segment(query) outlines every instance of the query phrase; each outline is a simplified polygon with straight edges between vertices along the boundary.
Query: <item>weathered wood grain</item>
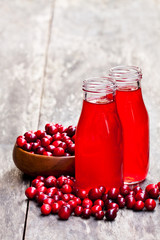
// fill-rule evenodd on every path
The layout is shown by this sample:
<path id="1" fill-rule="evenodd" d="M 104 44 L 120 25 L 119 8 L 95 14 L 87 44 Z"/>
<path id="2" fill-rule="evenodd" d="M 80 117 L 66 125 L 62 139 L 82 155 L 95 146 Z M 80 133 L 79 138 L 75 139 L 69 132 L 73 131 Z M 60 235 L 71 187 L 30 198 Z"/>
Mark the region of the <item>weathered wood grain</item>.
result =
<path id="1" fill-rule="evenodd" d="M 53 25 L 47 65 L 40 121 L 40 126 L 43 126 L 46 122 L 51 121 L 60 122 L 64 124 L 76 124 L 79 117 L 82 102 L 81 83 L 84 78 L 104 74 L 109 67 L 122 64 L 130 64 L 142 67 L 144 72 L 143 89 L 144 98 L 149 111 L 150 119 L 151 139 L 150 170 L 147 179 L 142 185 L 144 186 L 150 182 L 157 182 L 160 178 L 159 174 L 160 166 L 159 162 L 160 150 L 159 146 L 160 142 L 159 138 L 160 130 L 160 102 L 159 93 L 160 89 L 159 78 L 159 66 L 160 50 L 159 46 L 160 22 L 160 2 L 147 0 L 136 1 L 126 0 L 115 1 L 111 0 L 102 1 L 91 0 L 87 1 L 83 0 L 60 0 L 56 2 L 55 8 Z M 94 240 L 113 239 L 133 240 L 137 239 L 154 240 L 159 239 L 160 231 L 159 221 L 160 211 L 160 205 L 153 213 L 145 212 L 138 213 L 128 210 L 120 211 L 116 220 L 112 223 L 102 221 L 98 222 L 91 219 L 86 221 L 75 217 L 71 217 L 68 222 L 58 221 L 56 216 L 42 217 L 35 203 L 30 203 L 25 240 L 38 239 L 46 239 L 64 239 L 68 240 L 83 239 Z"/>
<path id="2" fill-rule="evenodd" d="M 52 11 L 52 1 L 45 1 L 41 0 L 31 1 L 24 0 L 6 1 L 1 0 L 0 3 L 0 84 L 0 127 L 1 131 L 0 138 L 0 226 L 0 239 L 6 240 L 13 239 L 17 240 L 22 239 L 23 235 L 26 212 L 27 202 L 24 193 L 26 188 L 29 184 L 29 179 L 24 178 L 22 174 L 15 166 L 12 159 L 12 151 L 16 137 L 28 130 L 34 129 L 36 130 L 38 125 L 40 104 L 44 71 L 49 33 L 50 20 Z"/>

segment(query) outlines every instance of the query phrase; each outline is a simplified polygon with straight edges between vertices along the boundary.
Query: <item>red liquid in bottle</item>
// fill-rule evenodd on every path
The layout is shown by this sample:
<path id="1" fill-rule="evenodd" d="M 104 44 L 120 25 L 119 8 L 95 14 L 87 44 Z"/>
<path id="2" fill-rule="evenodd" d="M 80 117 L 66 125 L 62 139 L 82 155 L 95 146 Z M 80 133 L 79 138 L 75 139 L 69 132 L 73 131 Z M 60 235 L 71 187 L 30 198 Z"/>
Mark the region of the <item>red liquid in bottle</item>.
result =
<path id="1" fill-rule="evenodd" d="M 76 132 L 76 145 L 75 156 L 76 160 L 75 169 L 77 184 L 79 187 L 87 189 L 98 186 L 103 185 L 107 188 L 114 187 L 119 187 L 123 182 L 123 171 L 122 164 L 123 160 L 122 147 L 122 131 L 120 122 L 117 113 L 116 105 L 114 101 L 107 103 L 106 102 L 102 104 L 100 100 L 95 103 L 84 100 L 83 102 L 83 106 Z"/>
<path id="2" fill-rule="evenodd" d="M 123 132 L 124 148 L 123 152 L 124 156 L 124 182 L 128 183 L 132 183 L 141 181 L 145 179 L 148 171 L 149 165 L 149 125 L 148 114 L 143 101 L 142 96 L 141 90 L 140 88 L 136 90 L 131 90 L 126 88 L 125 91 L 117 90 L 116 95 L 116 100 L 118 113 L 121 121 Z"/>

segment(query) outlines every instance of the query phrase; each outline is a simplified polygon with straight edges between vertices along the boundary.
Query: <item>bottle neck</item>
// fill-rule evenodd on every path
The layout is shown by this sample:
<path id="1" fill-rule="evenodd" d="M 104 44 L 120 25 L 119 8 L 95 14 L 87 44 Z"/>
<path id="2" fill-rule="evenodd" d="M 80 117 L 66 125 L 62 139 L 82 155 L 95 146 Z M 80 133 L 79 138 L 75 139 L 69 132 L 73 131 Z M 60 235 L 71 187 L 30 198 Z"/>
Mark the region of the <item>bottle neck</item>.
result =
<path id="1" fill-rule="evenodd" d="M 112 68 L 111 68 L 109 72 L 109 76 L 112 77 L 113 81 L 117 82 L 116 83 L 116 86 L 117 90 L 122 91 L 133 91 L 138 89 L 142 87 L 141 86 L 142 72 L 140 68 L 133 66 L 120 66 Z"/>
<path id="2" fill-rule="evenodd" d="M 114 101 L 115 99 L 115 93 L 116 87 L 114 81 L 109 77 L 102 77 L 98 78 L 93 78 L 83 81 L 83 88 L 82 86 L 83 92 L 83 99 L 88 102 L 98 104 L 106 104 Z"/>

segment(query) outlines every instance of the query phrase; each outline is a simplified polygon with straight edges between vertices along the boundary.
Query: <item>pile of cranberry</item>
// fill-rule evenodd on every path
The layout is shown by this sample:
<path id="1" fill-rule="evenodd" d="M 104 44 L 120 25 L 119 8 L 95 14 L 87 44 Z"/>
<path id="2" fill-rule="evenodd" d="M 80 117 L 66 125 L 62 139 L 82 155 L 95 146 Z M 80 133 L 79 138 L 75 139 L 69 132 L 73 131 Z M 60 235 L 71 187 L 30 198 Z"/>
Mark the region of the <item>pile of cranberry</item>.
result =
<path id="1" fill-rule="evenodd" d="M 61 125 L 62 124 L 47 123 L 45 126 L 45 131 L 40 130 L 33 132 L 35 131 L 30 131 L 26 132 L 23 136 L 18 136 L 16 142 L 18 146 L 24 150 L 29 152 L 33 154 L 37 154 L 49 156 L 69 156 L 74 155 L 75 151 L 75 135 L 76 127 L 72 126 L 67 127 L 67 128 Z"/>
<path id="2" fill-rule="evenodd" d="M 160 182 L 157 184 L 149 184 L 143 191 L 140 186 L 135 186 L 132 190 L 128 185 L 124 185 L 119 188 L 112 188 L 107 191 L 105 187 L 101 186 L 90 189 L 88 192 L 83 189 L 77 188 L 75 182 L 76 182 L 75 178 L 68 176 L 60 176 L 57 180 L 55 176 L 50 176 L 46 178 L 42 176 L 37 176 L 32 182 L 32 186 L 26 189 L 25 193 L 28 199 L 35 199 L 39 206 L 41 206 L 41 213 L 44 215 L 54 214 L 58 214 L 60 219 L 67 220 L 71 215 L 80 216 L 85 219 L 90 218 L 91 215 L 95 217 L 95 219 L 100 220 L 104 219 L 111 221 L 115 219 L 117 215 L 118 210 L 123 208 L 132 209 L 135 211 L 142 211 L 144 208 L 149 211 L 153 211 L 156 206 L 156 201 L 153 199 L 160 199 L 159 195 L 160 191 Z"/>

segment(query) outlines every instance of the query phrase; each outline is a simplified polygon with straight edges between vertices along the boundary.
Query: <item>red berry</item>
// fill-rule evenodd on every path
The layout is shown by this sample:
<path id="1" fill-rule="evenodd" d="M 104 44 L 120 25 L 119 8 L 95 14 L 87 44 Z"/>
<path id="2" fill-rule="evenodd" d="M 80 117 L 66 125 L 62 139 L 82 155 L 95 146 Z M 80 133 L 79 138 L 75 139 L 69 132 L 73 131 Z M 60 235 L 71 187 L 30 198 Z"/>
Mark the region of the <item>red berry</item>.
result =
<path id="1" fill-rule="evenodd" d="M 103 186 L 99 186 L 99 189 L 102 194 L 105 194 L 106 190 L 107 189 Z"/>
<path id="2" fill-rule="evenodd" d="M 35 187 L 38 188 L 42 187 L 43 185 L 44 187 L 44 182 L 40 181 L 37 183 L 36 183 Z"/>
<path id="3" fill-rule="evenodd" d="M 64 176 L 60 176 L 57 180 L 57 184 L 60 189 L 65 183 L 65 179 L 66 180 L 68 179 Z"/>
<path id="4" fill-rule="evenodd" d="M 42 205 L 45 199 L 49 198 L 48 197 L 47 195 L 41 192 L 37 195 L 36 196 L 36 200 L 39 205 Z"/>
<path id="5" fill-rule="evenodd" d="M 118 197 L 119 191 L 117 188 L 111 188 L 108 192 L 108 198 L 109 198 L 113 200 L 114 200 Z"/>
<path id="6" fill-rule="evenodd" d="M 155 200 L 151 199 L 147 199 L 145 202 L 145 208 L 149 211 L 153 211 L 156 206 L 156 204 Z"/>
<path id="7" fill-rule="evenodd" d="M 108 194 L 106 193 L 102 195 L 102 199 L 105 203 L 105 200 L 109 199 L 108 198 Z"/>
<path id="8" fill-rule="evenodd" d="M 142 191 L 142 190 L 140 186 L 135 186 L 133 189 L 133 190 L 135 193 L 136 195 L 137 192 Z"/>
<path id="9" fill-rule="evenodd" d="M 126 205 L 128 209 L 132 209 L 134 206 L 136 202 L 135 198 L 133 196 L 129 196 L 131 197 L 125 198 L 126 202 Z"/>
<path id="10" fill-rule="evenodd" d="M 45 137 L 41 139 L 41 143 L 42 147 L 45 147 L 49 145 L 50 144 L 50 140 L 46 137 Z"/>
<path id="11" fill-rule="evenodd" d="M 37 176 L 36 179 L 38 179 L 42 182 L 46 181 L 45 180 L 45 177 L 43 176 Z"/>
<path id="12" fill-rule="evenodd" d="M 63 194 L 59 189 L 56 194 L 61 198 L 62 198 Z"/>
<path id="13" fill-rule="evenodd" d="M 63 141 L 67 144 L 67 146 L 71 144 L 73 144 L 73 143 L 68 136 L 64 136 L 66 137 L 63 137 Z"/>
<path id="14" fill-rule="evenodd" d="M 72 187 L 68 184 L 64 184 L 61 189 L 62 193 L 71 193 L 72 191 Z"/>
<path id="15" fill-rule="evenodd" d="M 36 188 L 34 187 L 30 187 L 25 190 L 25 195 L 26 195 L 28 199 L 34 199 L 36 195 Z"/>
<path id="16" fill-rule="evenodd" d="M 68 220 L 69 216 L 70 218 L 71 212 L 71 211 L 67 206 L 63 205 L 62 205 L 58 213 L 59 218 L 63 220 Z"/>
<path id="17" fill-rule="evenodd" d="M 131 190 L 129 186 L 128 185 L 124 185 L 120 187 L 120 194 L 125 197 L 126 196 L 130 193 Z"/>
<path id="18" fill-rule="evenodd" d="M 46 178 L 45 181 L 45 186 L 48 187 L 55 187 L 57 182 L 57 180 L 54 176 L 50 176 Z"/>
<path id="19" fill-rule="evenodd" d="M 67 202 L 71 199 L 70 198 L 69 194 L 65 194 L 62 196 L 62 200 L 65 202 Z"/>
<path id="20" fill-rule="evenodd" d="M 41 213 L 44 215 L 49 215 L 51 211 L 51 206 L 48 204 L 43 204 L 41 207 Z"/>
<path id="21" fill-rule="evenodd" d="M 40 188 L 39 186 L 36 190 L 36 194 L 41 193 L 39 192 L 46 193 L 47 189 L 45 186 L 41 186 Z"/>
<path id="22" fill-rule="evenodd" d="M 42 155 L 43 155 L 43 153 L 45 150 L 45 148 L 40 146 L 36 149 L 36 153 Z"/>
<path id="23" fill-rule="evenodd" d="M 40 180 L 36 178 L 36 180 L 35 178 L 32 182 L 32 186 L 35 187 L 36 187 L 36 184 L 40 182 Z"/>
<path id="24" fill-rule="evenodd" d="M 45 125 L 45 129 L 47 133 L 48 131 L 48 127 L 52 126 L 54 124 L 52 123 L 48 123 Z"/>
<path id="25" fill-rule="evenodd" d="M 66 132 L 67 128 L 63 126 L 59 126 L 58 129 L 59 132 L 62 133 Z M 66 133 L 65 133 L 66 135 L 68 134 Z"/>
<path id="26" fill-rule="evenodd" d="M 70 125 L 67 129 L 67 131 L 66 131 L 68 136 L 72 137 L 75 133 L 76 129 L 75 127 L 71 126 Z"/>
<path id="27" fill-rule="evenodd" d="M 140 211 L 143 210 L 144 206 L 144 202 L 140 200 L 136 202 L 134 206 L 134 210 L 136 211 Z"/>
<path id="28" fill-rule="evenodd" d="M 84 208 L 82 212 L 82 217 L 86 219 L 90 218 L 92 212 L 91 211 L 89 208 Z"/>
<path id="29" fill-rule="evenodd" d="M 33 142 L 35 142 L 37 139 L 37 137 L 35 133 L 31 132 L 26 132 L 25 134 L 25 138 L 28 143 Z"/>
<path id="30" fill-rule="evenodd" d="M 64 156 L 64 152 L 65 153 L 63 148 L 61 147 L 56 147 L 53 151 L 53 155 L 56 156 Z"/>
<path id="31" fill-rule="evenodd" d="M 88 194 L 88 197 L 92 200 L 96 200 L 101 198 L 102 196 L 102 192 L 98 189 L 100 188 L 94 188 L 90 189 L 90 190 Z"/>
<path id="32" fill-rule="evenodd" d="M 94 205 L 93 207 L 92 205 L 91 212 L 92 210 L 92 215 L 95 215 L 96 212 L 102 211 L 102 207 L 99 205 Z"/>
<path id="33" fill-rule="evenodd" d="M 148 197 L 148 194 L 146 192 L 142 191 L 143 192 L 137 192 L 136 196 L 135 194 L 135 199 L 136 201 L 140 200 L 144 202 Z"/>
<path id="34" fill-rule="evenodd" d="M 81 199 L 77 197 L 75 197 L 74 200 L 76 201 L 77 205 L 81 205 Z"/>
<path id="35" fill-rule="evenodd" d="M 74 154 L 75 152 L 75 144 L 71 143 L 73 144 L 69 144 L 67 148 L 69 152 L 69 153 Z"/>
<path id="36" fill-rule="evenodd" d="M 52 205 L 54 202 L 55 201 L 51 198 L 46 198 L 45 200 L 44 198 L 43 204 L 47 204 Z"/>
<path id="37" fill-rule="evenodd" d="M 77 216 L 81 216 L 83 210 L 82 206 L 76 206 L 74 210 L 75 215 Z"/>
<path id="38" fill-rule="evenodd" d="M 98 220 L 102 220 L 104 217 L 104 212 L 103 211 L 99 211 L 95 213 L 95 218 Z"/>
<path id="39" fill-rule="evenodd" d="M 61 206 L 58 202 L 54 202 L 51 207 L 51 209 L 52 213 L 56 214 L 56 212 L 57 214 Z"/>
<path id="40" fill-rule="evenodd" d="M 104 207 L 104 203 L 101 199 L 97 199 L 94 203 L 94 205 L 98 205 L 102 207 L 103 208 Z"/>
<path id="41" fill-rule="evenodd" d="M 153 188 L 149 190 L 148 193 L 148 194 L 150 198 L 157 199 L 159 195 L 159 189 L 157 188 Z"/>
<path id="42" fill-rule="evenodd" d="M 30 150 L 31 152 L 32 146 L 30 143 L 25 143 L 23 146 L 23 148 L 24 150 L 29 152 Z"/>
<path id="43" fill-rule="evenodd" d="M 113 201 L 110 199 L 106 199 L 104 203 L 105 209 L 108 209 L 108 204 L 112 203 Z"/>
<path id="44" fill-rule="evenodd" d="M 48 151 L 52 153 L 54 152 L 52 151 L 56 148 L 55 147 L 54 145 L 49 145 L 46 147 L 46 151 Z"/>
<path id="45" fill-rule="evenodd" d="M 155 188 L 158 189 L 158 185 L 156 184 L 149 184 L 148 186 L 147 184 L 146 191 L 147 192 L 151 191 L 150 190 Z"/>
<path id="46" fill-rule="evenodd" d="M 18 136 L 20 137 L 17 137 L 17 141 L 16 142 L 19 147 L 23 147 L 25 143 L 26 145 L 27 141 L 23 138 L 25 137 Z"/>
<path id="47" fill-rule="evenodd" d="M 73 209 L 77 206 L 77 202 L 74 200 L 69 200 L 68 203 L 72 208 Z"/>
<path id="48" fill-rule="evenodd" d="M 52 197 L 55 202 L 59 201 L 61 198 L 60 196 L 56 194 L 57 195 L 53 195 Z"/>
<path id="49" fill-rule="evenodd" d="M 58 131 L 57 133 L 53 135 L 53 139 L 54 141 L 57 140 L 61 140 L 62 137 L 60 133 Z"/>
<path id="50" fill-rule="evenodd" d="M 77 197 L 81 198 L 79 199 L 83 199 L 87 198 L 87 194 L 86 190 L 82 189 L 77 189 L 76 196 L 77 194 Z"/>
<path id="51" fill-rule="evenodd" d="M 117 212 L 116 208 L 112 208 L 107 210 L 105 215 L 107 220 L 109 221 L 113 221 L 116 217 L 117 216 Z"/>
<path id="52" fill-rule="evenodd" d="M 160 182 L 158 182 L 157 185 L 160 191 Z"/>
<path id="53" fill-rule="evenodd" d="M 60 206 L 60 207 L 65 204 L 65 201 L 61 200 L 58 200 L 57 202 Z"/>
<path id="54" fill-rule="evenodd" d="M 73 135 L 72 138 L 71 138 L 74 143 L 75 143 L 75 135 Z"/>
<path id="55" fill-rule="evenodd" d="M 45 131 L 39 130 L 37 130 L 35 133 L 38 139 L 40 139 L 41 134 Z"/>
<path id="56" fill-rule="evenodd" d="M 50 197 L 54 197 L 52 196 L 55 195 L 57 192 L 57 188 L 55 187 L 50 187 L 52 188 L 48 188 L 46 191 L 46 194 L 50 196 Z"/>
<path id="57" fill-rule="evenodd" d="M 32 145 L 32 150 L 35 151 L 36 151 L 36 150 L 40 145 L 40 143 L 34 142 Z"/>
<path id="58" fill-rule="evenodd" d="M 85 198 L 82 202 L 82 207 L 85 208 L 91 208 L 93 204 L 91 200 L 89 198 Z"/>
<path id="59" fill-rule="evenodd" d="M 117 200 L 116 200 L 119 207 L 120 208 L 124 208 L 126 203 L 124 198 L 122 197 L 118 197 Z"/>
<path id="60" fill-rule="evenodd" d="M 107 209 L 110 209 L 115 208 L 118 212 L 119 208 L 119 207 L 117 203 L 112 202 L 111 204 L 110 202 L 107 206 Z"/>
<path id="61" fill-rule="evenodd" d="M 61 142 L 59 145 L 59 147 L 63 148 L 65 151 L 67 147 L 67 144 L 64 142 Z"/>
<path id="62" fill-rule="evenodd" d="M 58 131 L 57 127 L 53 125 L 49 125 L 51 126 L 48 126 L 46 131 L 47 133 L 48 134 L 53 135 L 57 133 Z"/>
<path id="63" fill-rule="evenodd" d="M 51 152 L 45 151 L 44 150 L 43 155 L 48 156 L 53 156 L 53 154 Z"/>
<path id="64" fill-rule="evenodd" d="M 64 180 L 64 183 L 69 185 L 72 186 L 74 185 L 74 183 L 71 179 L 68 179 Z"/>

